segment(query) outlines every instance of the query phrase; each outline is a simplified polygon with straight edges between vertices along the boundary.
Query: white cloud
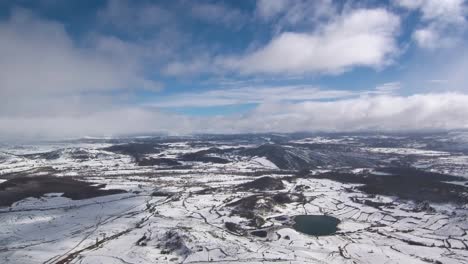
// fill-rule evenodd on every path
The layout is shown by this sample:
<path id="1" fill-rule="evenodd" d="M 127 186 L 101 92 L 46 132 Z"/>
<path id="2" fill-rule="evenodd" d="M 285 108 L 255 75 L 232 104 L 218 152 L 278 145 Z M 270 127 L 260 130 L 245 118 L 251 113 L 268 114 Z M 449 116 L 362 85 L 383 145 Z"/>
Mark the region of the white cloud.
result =
<path id="1" fill-rule="evenodd" d="M 257 14 L 262 18 L 267 20 L 273 17 L 287 9 L 287 8 L 291 3 L 292 5 L 292 1 L 288 0 L 258 0 L 257 3 Z"/>
<path id="2" fill-rule="evenodd" d="M 386 93 L 391 93 L 396 91 L 400 89 L 401 89 L 402 85 L 401 82 L 389 82 L 377 86 L 375 89 L 377 92 Z"/>
<path id="3" fill-rule="evenodd" d="M 227 68 L 248 74 L 257 73 L 281 73 L 292 74 L 315 73 L 339 73 L 347 70 L 352 67 L 364 66 L 377 68 L 386 65 L 398 51 L 396 40 L 399 28 L 399 17 L 383 9 L 357 9 L 343 15 L 312 33 L 285 32 L 279 35 L 264 47 L 240 57 L 224 58 L 216 62 Z"/>
<path id="4" fill-rule="evenodd" d="M 410 9 L 416 9 L 420 7 L 426 0 L 394 0 L 393 2 L 397 5 Z"/>
<path id="5" fill-rule="evenodd" d="M 267 22 L 275 21 L 274 28 L 277 32 L 281 31 L 284 27 L 302 25 L 306 28 L 312 28 L 315 22 L 317 22 L 323 19 L 328 19 L 337 14 L 337 9 L 332 0 L 258 0 L 256 7 L 256 14 L 262 21 Z"/>
<path id="6" fill-rule="evenodd" d="M 140 30 L 153 30 L 158 27 L 167 25 L 175 22 L 175 20 L 172 13 L 161 7 L 159 5 L 146 3 L 138 3 L 134 1 L 124 0 L 109 0 L 104 8 L 98 11 L 98 20 L 105 25 L 111 26 L 116 29 L 135 33 Z"/>
<path id="7" fill-rule="evenodd" d="M 80 137 L 91 135 L 94 136 L 107 136 L 138 133 L 167 132 L 175 133 L 189 133 L 193 128 L 196 122 L 185 117 L 172 114 L 156 112 L 149 109 L 134 107 L 129 108 L 122 107 L 93 112 L 86 115 L 70 116 L 56 116 L 10 117 L 11 116 L 0 117 L 0 138 L 8 138 L 19 139 L 26 138 L 30 139 L 43 138 L 57 138 Z"/>
<path id="8" fill-rule="evenodd" d="M 264 46 L 241 55 L 226 56 L 225 54 L 199 56 L 189 60 L 172 61 L 163 70 L 164 74 L 177 76 L 200 73 L 218 73 L 233 72 L 245 75 L 262 74 L 301 75 L 306 73 L 321 74 L 338 74 L 356 67 L 364 67 L 381 68 L 391 63 L 396 56 L 400 53 L 397 41 L 400 24 L 400 20 L 398 16 L 384 9 L 355 9 L 336 16 L 331 20 L 317 22 L 317 28 L 311 32 L 284 32 L 276 36 Z"/>
<path id="9" fill-rule="evenodd" d="M 250 126 L 255 123 L 255 131 L 276 131 L 283 132 L 306 131 L 349 131 L 370 130 L 393 131 L 411 130 L 420 131 L 431 129 L 443 129 L 468 128 L 466 117 L 468 113 L 468 94 L 445 94 L 424 94 L 405 97 L 397 96 L 373 96 L 327 102 L 310 102 L 283 104 L 266 104 L 260 107 L 253 113 L 239 122 L 244 129 L 254 129 Z"/>
<path id="10" fill-rule="evenodd" d="M 427 80 L 428 83 L 443 84 L 448 82 L 448 80 L 444 79 L 430 79 L 432 80 Z"/>
<path id="11" fill-rule="evenodd" d="M 457 24 L 461 23 L 465 23 L 466 9 L 466 0 L 393 0 L 397 5 L 413 10 L 419 10 L 422 14 L 422 18 L 425 20 L 437 20 L 449 23 Z"/>
<path id="12" fill-rule="evenodd" d="M 413 34 L 413 38 L 420 47 L 430 49 L 445 47 L 445 48 L 454 46 L 463 36 L 466 31 L 468 24 L 466 17 L 468 12 L 467 1 L 465 0 L 393 0 L 397 5 L 412 10 L 420 11 L 422 22 L 418 29 L 415 30 Z"/>
<path id="13" fill-rule="evenodd" d="M 179 93 L 171 96 L 160 96 L 147 105 L 151 106 L 164 108 L 177 107 L 201 107 L 222 106 L 244 104 L 260 104 L 269 103 L 311 101 L 336 100 L 371 95 L 380 95 L 391 94 L 402 87 L 400 82 L 391 82 L 382 84 L 371 90 L 363 90 L 357 91 L 343 90 L 321 89 L 317 87 L 304 85 L 277 86 L 253 85 L 237 88 L 227 88 L 194 92 Z"/>
<path id="14" fill-rule="evenodd" d="M 418 29 L 414 31 L 412 37 L 420 47 L 430 50 L 433 50 L 439 48 L 449 48 L 454 46 L 460 41 L 459 37 L 451 33 L 445 32 L 441 29 L 434 27 L 434 24 L 429 25 L 429 26 Z"/>
<path id="15" fill-rule="evenodd" d="M 40 136 L 57 137 L 72 137 L 90 135 L 96 136 L 135 133 L 167 132 L 173 134 L 202 133 L 268 132 L 328 131 L 420 131 L 438 129 L 453 129 L 468 128 L 468 95 L 459 93 L 420 94 L 409 96 L 379 95 L 329 101 L 283 102 L 264 103 L 248 114 L 228 117 L 221 116 L 213 117 L 190 117 L 160 112 L 150 108 L 133 107 L 127 108 L 114 108 L 78 116 L 0 117 L 0 137 L 36 137 Z"/>
<path id="16" fill-rule="evenodd" d="M 240 11 L 240 10 L 233 8 L 227 6 L 222 4 L 204 3 L 199 2 L 191 5 L 191 11 L 192 15 L 196 18 L 210 23 L 221 24 L 226 26 L 235 28 L 239 29 L 246 21 L 249 18 Z"/>
<path id="17" fill-rule="evenodd" d="M 368 92 L 355 92 L 343 90 L 323 90 L 315 87 L 305 86 L 248 86 L 248 87 L 224 89 L 212 90 L 196 92 L 182 93 L 172 96 L 159 97 L 156 102 L 154 101 L 149 105 L 159 107 L 200 107 L 221 106 L 241 104 L 258 104 L 268 102 L 295 101 L 314 100 L 328 100 L 361 95 Z"/>
<path id="18" fill-rule="evenodd" d="M 438 46 L 439 46 L 440 38 L 438 32 L 429 28 L 423 28 L 417 30 L 413 33 L 413 37 L 419 46 L 430 49 L 434 48 Z"/>
<path id="19" fill-rule="evenodd" d="M 103 52 L 91 47 L 83 48 L 78 47 L 66 31 L 62 24 L 52 21 L 40 19 L 27 11 L 18 9 L 14 11 L 9 20 L 0 22 L 0 101 L 9 100 L 17 96 L 24 96 L 31 97 L 35 95 L 56 94 L 70 95 L 72 93 L 109 91 L 117 89 L 142 88 L 156 88 L 160 85 L 145 78 L 140 72 L 139 65 L 132 61 Z"/>
<path id="20" fill-rule="evenodd" d="M 167 75 L 174 76 L 192 75 L 215 70 L 210 66 L 211 62 L 211 58 L 208 56 L 201 56 L 189 61 L 181 62 L 175 61 L 177 62 L 172 62 L 165 66 L 162 70 L 163 73 Z"/>
<path id="21" fill-rule="evenodd" d="M 159 91 L 163 85 L 155 81 L 146 79 L 142 71 L 142 65 L 136 48 L 116 38 L 96 35 L 91 38 L 81 41 L 82 46 L 77 45 L 75 40 L 67 33 L 63 24 L 53 21 L 39 18 L 27 10 L 17 9 L 12 12 L 10 17 L 0 22 L 0 118 L 57 117 L 69 117 L 84 116 L 126 101 L 126 93 L 137 90 Z"/>

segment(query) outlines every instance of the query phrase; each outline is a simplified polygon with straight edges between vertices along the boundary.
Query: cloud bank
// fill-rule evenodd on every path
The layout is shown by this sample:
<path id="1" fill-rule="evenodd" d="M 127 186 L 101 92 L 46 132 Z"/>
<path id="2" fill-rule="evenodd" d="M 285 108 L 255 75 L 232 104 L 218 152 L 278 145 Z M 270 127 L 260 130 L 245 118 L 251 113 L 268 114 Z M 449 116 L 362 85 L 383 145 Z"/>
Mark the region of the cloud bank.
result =
<path id="1" fill-rule="evenodd" d="M 410 131 L 462 129 L 468 128 L 468 95 L 453 93 L 412 95 L 406 97 L 393 95 L 364 96 L 356 98 L 330 101 L 320 101 L 264 103 L 248 113 L 243 115 L 204 117 L 191 117 L 163 112 L 153 108 L 132 107 L 98 111 L 87 115 L 62 117 L 44 116 L 13 118 L 6 116 L 0 116 L 0 136 L 21 138 L 60 137 L 100 136 L 104 135 L 111 136 L 138 133 L 164 132 L 177 135 L 195 133 L 226 133 L 257 132 L 340 131 Z"/>

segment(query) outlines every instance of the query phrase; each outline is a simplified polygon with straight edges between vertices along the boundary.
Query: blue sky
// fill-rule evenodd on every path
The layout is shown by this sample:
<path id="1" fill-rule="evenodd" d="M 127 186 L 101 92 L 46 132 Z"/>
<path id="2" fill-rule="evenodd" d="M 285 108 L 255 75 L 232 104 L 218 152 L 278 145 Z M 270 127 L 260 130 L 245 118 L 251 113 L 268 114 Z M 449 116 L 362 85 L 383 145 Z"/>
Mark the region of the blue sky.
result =
<path id="1" fill-rule="evenodd" d="M 264 132 L 451 129 L 467 127 L 465 114 L 468 63 L 467 26 L 468 2 L 464 0 L 396 0 L 379 1 L 331 0 L 155 1 L 101 0 L 95 1 L 19 0 L 0 2 L 0 121 L 4 135 L 47 136 L 70 136 L 156 132 L 165 132 L 178 134 L 212 132 Z"/>

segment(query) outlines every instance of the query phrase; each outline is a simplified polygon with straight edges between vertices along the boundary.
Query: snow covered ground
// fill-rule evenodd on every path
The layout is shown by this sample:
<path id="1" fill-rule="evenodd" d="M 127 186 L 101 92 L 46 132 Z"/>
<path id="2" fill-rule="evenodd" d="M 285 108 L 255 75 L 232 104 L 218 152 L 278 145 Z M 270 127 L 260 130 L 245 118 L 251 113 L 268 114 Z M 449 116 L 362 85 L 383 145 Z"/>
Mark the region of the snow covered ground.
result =
<path id="1" fill-rule="evenodd" d="M 137 166 L 138 155 L 106 149 L 113 144 L 102 141 L 94 144 L 67 143 L 24 147 L 10 146 L 0 150 L 0 198 L 3 190 L 2 185 L 17 177 L 70 177 L 109 189 L 121 189 L 127 192 L 84 199 L 69 199 L 65 193 L 56 192 L 19 200 L 9 206 L 0 207 L 0 263 L 441 263 L 468 263 L 468 204 L 436 203 L 406 200 L 397 197 L 366 193 L 357 188 L 362 184 L 344 183 L 329 179 L 299 176 L 294 168 L 278 169 L 283 165 L 277 155 L 282 152 L 248 156 L 246 152 L 265 143 L 256 139 L 251 142 L 212 140 L 197 140 L 159 142 L 154 151 L 145 149 L 144 157 L 178 160 L 178 165 Z M 309 137 L 279 143 L 286 149 L 288 165 L 303 164 L 300 160 L 313 161 L 319 156 L 331 167 L 336 163 L 332 151 L 339 151 L 339 155 L 347 157 L 341 148 L 337 150 L 334 145 L 354 143 L 357 158 L 368 153 L 371 166 L 377 156 L 383 163 L 408 162 L 430 171 L 442 172 L 453 164 L 459 175 L 466 175 L 466 157 L 463 153 L 437 149 L 416 149 L 400 146 L 385 148 L 362 144 L 353 140 L 321 137 L 317 138 Z M 341 220 L 337 232 L 326 236 L 313 236 L 301 233 L 292 228 L 291 220 L 294 215 L 329 215 Z M 376 171 L 376 167 L 363 167 L 361 159 L 349 159 L 357 163 L 356 167 L 343 166 L 334 168 L 356 174 Z M 311 149 L 310 155 L 304 150 L 295 152 L 295 144 L 331 144 L 331 148 Z M 248 185 L 265 176 L 276 187 Z M 321 173 L 325 167 L 321 164 L 311 168 L 310 175 Z M 216 160 L 200 161 L 199 157 L 218 157 L 228 161 Z M 264 237 L 255 236 L 251 231 L 267 231 Z M 186 153 L 197 153 L 197 159 L 188 160 Z M 463 189 L 467 182 L 460 181 L 456 185 Z M 268 137 L 268 145 L 274 139 Z"/>

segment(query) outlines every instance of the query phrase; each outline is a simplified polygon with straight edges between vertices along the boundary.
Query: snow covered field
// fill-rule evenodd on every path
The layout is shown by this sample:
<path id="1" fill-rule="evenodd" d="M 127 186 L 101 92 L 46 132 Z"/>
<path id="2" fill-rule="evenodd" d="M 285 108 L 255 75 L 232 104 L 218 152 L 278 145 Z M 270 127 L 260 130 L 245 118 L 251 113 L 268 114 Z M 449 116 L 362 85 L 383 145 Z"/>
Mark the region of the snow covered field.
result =
<path id="1" fill-rule="evenodd" d="M 465 176 L 468 157 L 463 150 L 452 151 L 444 145 L 431 148 L 426 144 L 435 138 L 397 138 L 401 145 L 391 146 L 396 140 L 391 137 L 377 137 L 371 142 L 352 135 L 342 138 L 321 136 L 316 138 L 310 136 L 290 139 L 260 136 L 232 138 L 154 139 L 148 138 L 130 139 L 120 142 L 103 141 L 55 143 L 25 146 L 6 146 L 0 149 L 0 198 L 15 194 L 16 189 L 35 195 L 0 206 L 0 263 L 313 263 L 468 263 L 468 211 Z M 415 200 L 404 190 L 396 189 L 392 196 L 379 189 L 380 177 L 394 177 L 395 172 L 379 169 L 393 166 L 412 167 L 426 171 L 448 173 L 461 177 L 444 179 L 429 193 L 431 200 Z M 291 226 L 295 215 L 330 215 L 340 220 L 337 232 L 326 236 L 312 236 L 298 232 Z M 50 177 L 59 187 L 42 187 L 22 182 L 15 186 L 5 185 L 26 177 Z M 68 189 L 60 190 L 61 178 L 87 182 L 88 186 L 75 185 L 90 193 L 84 198 Z M 98 190 L 122 190 L 112 195 Z M 362 177 L 357 180 L 346 179 L 347 174 Z M 265 231 L 262 236 L 255 235 L 254 231 Z M 421 190 L 421 197 L 425 197 L 427 190 Z M 76 182 L 63 181 L 74 187 Z M 390 144 L 383 148 L 382 141 Z M 426 174 L 435 177 L 439 174 Z"/>

